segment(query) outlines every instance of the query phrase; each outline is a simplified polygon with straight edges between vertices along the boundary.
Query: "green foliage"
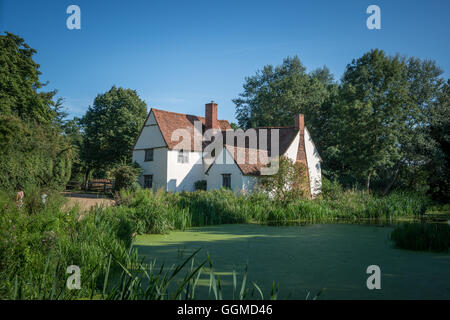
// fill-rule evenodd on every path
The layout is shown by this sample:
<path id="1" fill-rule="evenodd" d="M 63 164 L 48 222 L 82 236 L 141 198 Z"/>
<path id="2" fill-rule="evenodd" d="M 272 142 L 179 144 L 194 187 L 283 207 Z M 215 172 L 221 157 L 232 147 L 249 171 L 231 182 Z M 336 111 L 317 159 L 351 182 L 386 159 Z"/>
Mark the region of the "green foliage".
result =
<path id="1" fill-rule="evenodd" d="M 53 104 L 52 98 L 56 92 L 37 92 L 45 85 L 40 82 L 39 77 L 41 73 L 39 70 L 39 65 L 33 60 L 33 56 L 37 51 L 28 46 L 23 39 L 16 35 L 6 32 L 5 35 L 0 35 L 0 114 L 3 116 L 16 116 L 23 120 L 29 120 L 36 121 L 40 123 L 49 123 L 55 115 L 51 107 Z"/>
<path id="2" fill-rule="evenodd" d="M 450 226 L 447 224 L 441 224 L 423 223 L 421 224 L 404 224 L 397 227 L 391 232 L 391 238 L 395 243 L 396 246 L 403 249 L 427 251 L 439 251 L 448 252 L 450 247 Z"/>
<path id="3" fill-rule="evenodd" d="M 246 129 L 259 126 L 289 126 L 293 125 L 293 115 L 303 113 L 310 122 L 318 121 L 320 117 L 320 106 L 331 96 L 327 86 L 332 84 L 332 77 L 327 68 L 317 70 L 311 74 L 307 74 L 305 68 L 302 64 L 297 56 L 284 59 L 282 65 L 274 67 L 272 65 L 268 65 L 251 77 L 246 78 L 246 82 L 243 87 L 244 91 L 239 96 L 239 98 L 233 100 L 236 106 L 236 116 L 240 126 Z M 311 128 L 313 133 L 315 128 Z"/>
<path id="4" fill-rule="evenodd" d="M 281 201 L 269 198 L 268 194 L 256 193 L 238 195 L 227 189 L 178 193 L 168 193 L 161 191 L 155 193 L 147 189 L 142 189 L 135 191 L 121 191 L 118 200 L 119 206 L 110 208 L 108 210 L 125 210 L 132 221 L 134 226 L 133 231 L 139 233 L 166 233 L 171 230 L 210 225 L 259 222 L 258 223 L 300 221 L 324 222 L 338 219 L 351 220 L 365 219 L 384 220 L 388 221 L 400 217 L 416 217 L 422 215 L 432 203 L 427 197 L 419 194 L 394 192 L 387 196 L 378 196 L 358 191 L 343 191 L 341 187 L 334 183 L 323 196 L 312 200 L 294 199 L 290 201 Z"/>
<path id="5" fill-rule="evenodd" d="M 61 206 L 65 200 L 56 193 L 51 193 L 45 205 L 40 200 L 41 189 L 25 189 L 25 204 L 22 210 L 18 210 L 10 194 L 0 193 L 0 233 L 2 237 L 0 244 L 0 298 L 16 298 L 39 299 L 50 299 L 63 298 L 62 291 L 65 298 L 89 297 L 91 290 L 97 288 L 97 283 L 103 278 L 108 265 L 108 255 L 113 255 L 115 259 L 111 268 L 117 270 L 119 263 L 126 264 L 132 258 L 128 254 L 128 248 L 131 243 L 131 234 L 132 224 L 124 212 L 116 211 L 112 213 L 104 211 L 100 208 L 93 209 L 89 214 L 81 215 L 76 208 L 68 211 L 61 211 Z M 83 278 L 84 284 L 81 289 L 65 293 L 66 269 L 68 265 L 78 265 L 83 271 Z M 21 291 L 17 292 L 19 286 Z"/>
<path id="6" fill-rule="evenodd" d="M 341 81 L 337 84 L 326 67 L 307 73 L 298 57 L 286 58 L 280 66 L 266 66 L 255 75 L 247 78 L 243 86 L 243 92 L 234 102 L 236 106 L 236 117 L 243 128 L 262 126 L 292 126 L 294 114 L 304 113 L 306 125 L 323 160 L 322 172 L 325 176 L 338 181 L 348 187 L 373 188 L 386 194 L 393 189 L 405 189 L 429 193 L 443 201 L 448 200 L 449 173 L 448 100 L 448 87 L 441 76 L 443 72 L 434 61 L 386 55 L 382 50 L 375 49 L 352 61 L 347 67 Z"/>
<path id="7" fill-rule="evenodd" d="M 450 79 L 444 86 L 436 101 L 430 108 L 430 125 L 427 129 L 428 137 L 427 142 L 421 153 L 427 155 L 426 168 L 429 173 L 427 181 L 430 186 L 429 193 L 439 200 L 448 202 L 450 198 L 450 110 Z"/>
<path id="8" fill-rule="evenodd" d="M 72 150 L 66 138 L 61 135 L 58 128 L 51 127 L 34 123 L 25 123 L 16 117 L 10 116 L 0 116 L 0 141 L 1 146 L 0 155 L 0 189 L 14 189 L 18 184 L 23 185 L 29 185 L 44 186 L 50 188 L 59 189 L 65 186 L 71 175 L 72 157 Z"/>
<path id="9" fill-rule="evenodd" d="M 68 211 L 60 210 L 64 200 L 58 193 L 50 194 L 46 205 L 36 202 L 43 190 L 35 189 L 26 191 L 26 204 L 23 210 L 18 210 L 12 200 L 12 194 L 0 192 L 0 233 L 2 237 L 0 244 L 0 299 L 7 299 L 128 299 L 195 299 L 199 277 L 206 272 L 210 275 L 210 292 L 215 292 L 212 298 L 220 299 L 222 292 L 219 278 L 214 272 L 211 260 L 207 269 L 206 262 L 194 264 L 195 253 L 179 265 L 168 268 L 156 266 L 156 260 L 146 265 L 138 258 L 136 250 L 129 250 L 135 230 L 146 232 L 163 232 L 171 220 L 176 219 L 177 211 L 168 217 L 163 216 L 170 213 L 171 204 L 165 203 L 164 193 L 153 194 L 148 190 L 141 190 L 134 194 L 123 191 L 123 195 L 128 195 L 121 206 L 105 208 L 94 208 L 86 213 L 80 213 L 76 207 Z M 82 283 L 81 290 L 67 290 L 66 285 L 67 274 L 65 269 L 70 265 L 78 265 L 82 273 Z M 255 286 L 247 287 L 245 272 L 240 288 L 240 293 L 233 291 L 233 297 L 241 299 L 258 297 L 263 298 L 262 292 Z M 276 290 L 272 290 L 271 297 L 276 298 Z M 235 287 L 239 284 L 234 277 Z"/>
<path id="10" fill-rule="evenodd" d="M 114 86 L 107 92 L 99 95 L 95 98 L 93 106 L 91 105 L 81 121 L 84 131 L 84 138 L 82 148 L 81 157 L 88 167 L 93 168 L 104 168 L 115 164 L 121 161 L 131 162 L 131 159 L 133 146 L 145 121 L 147 111 L 145 102 L 140 99 L 136 91 L 129 89 L 118 88 Z"/>
<path id="11" fill-rule="evenodd" d="M 344 194 L 344 190 L 340 183 L 339 182 L 335 180 L 331 181 L 325 177 L 323 177 L 322 180 L 322 184 L 321 193 L 324 198 L 332 200 L 339 200 L 340 197 Z"/>
<path id="12" fill-rule="evenodd" d="M 62 99 L 53 100 L 56 91 L 44 92 L 40 90 L 44 86 L 39 80 L 40 73 L 39 66 L 32 58 L 37 51 L 31 48 L 19 37 L 9 32 L 4 35 L 0 35 L 0 188 L 12 190 L 18 184 L 44 186 L 51 188 L 60 188 L 65 185 L 71 174 L 73 151 L 67 138 L 61 135 L 62 118 L 66 115 L 62 110 Z"/>
<path id="13" fill-rule="evenodd" d="M 207 189 L 207 181 L 205 180 L 199 180 L 194 183 L 194 189 L 197 190 L 202 190 L 206 191 Z"/>
<path id="14" fill-rule="evenodd" d="M 272 175 L 263 176 L 259 182 L 259 189 L 279 201 L 291 201 L 295 199 L 306 199 L 310 197 L 310 193 L 307 170 L 306 166 L 298 162 L 295 163 L 285 156 L 279 157 L 278 166 L 278 170 L 276 174 Z"/>
<path id="15" fill-rule="evenodd" d="M 114 178 L 114 190 L 119 191 L 122 189 L 127 189 L 134 188 L 136 185 L 137 179 L 140 174 L 142 170 L 137 163 L 133 164 L 134 165 L 129 165 L 125 163 L 121 163 L 116 165 L 111 172 Z"/>

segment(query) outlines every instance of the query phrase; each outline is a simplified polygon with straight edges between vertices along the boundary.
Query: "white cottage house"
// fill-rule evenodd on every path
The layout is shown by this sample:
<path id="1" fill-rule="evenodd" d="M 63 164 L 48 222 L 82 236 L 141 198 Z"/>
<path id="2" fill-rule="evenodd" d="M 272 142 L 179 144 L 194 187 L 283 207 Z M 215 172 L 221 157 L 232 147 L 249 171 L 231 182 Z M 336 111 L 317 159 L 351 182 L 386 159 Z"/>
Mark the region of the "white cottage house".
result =
<path id="1" fill-rule="evenodd" d="M 145 188 L 162 189 L 173 192 L 194 191 L 195 181 L 206 180 L 207 190 L 217 189 L 223 187 L 231 188 L 234 192 L 248 192 L 255 188 L 265 166 L 258 160 L 254 162 L 248 161 L 252 151 L 263 152 L 269 159 L 272 151 L 271 132 L 276 129 L 278 135 L 279 155 L 283 155 L 294 161 L 302 162 L 308 169 L 309 186 L 313 197 L 320 193 L 321 187 L 321 159 L 308 131 L 305 126 L 303 115 L 297 115 L 293 121 L 294 126 L 286 127 L 254 128 L 257 133 L 264 129 L 268 132 L 268 144 L 261 143 L 261 136 L 257 134 L 256 148 L 246 140 L 245 145 L 241 150 L 236 145 L 236 139 L 226 139 L 226 133 L 233 133 L 229 121 L 217 119 L 217 104 L 212 102 L 205 105 L 205 117 L 184 114 L 160 110 L 152 108 L 149 113 L 133 148 L 133 161 L 137 162 L 142 168 L 143 172 L 139 179 L 140 184 Z M 205 149 L 212 142 L 195 143 L 196 133 L 202 137 L 207 129 L 214 129 L 223 135 L 223 146 L 218 152 L 214 152 L 213 161 L 207 161 L 204 157 Z M 179 147 L 180 139 L 173 139 L 177 134 L 176 129 L 185 129 L 191 141 L 184 148 Z M 237 150 L 243 151 L 246 156 L 245 162 L 237 161 Z"/>

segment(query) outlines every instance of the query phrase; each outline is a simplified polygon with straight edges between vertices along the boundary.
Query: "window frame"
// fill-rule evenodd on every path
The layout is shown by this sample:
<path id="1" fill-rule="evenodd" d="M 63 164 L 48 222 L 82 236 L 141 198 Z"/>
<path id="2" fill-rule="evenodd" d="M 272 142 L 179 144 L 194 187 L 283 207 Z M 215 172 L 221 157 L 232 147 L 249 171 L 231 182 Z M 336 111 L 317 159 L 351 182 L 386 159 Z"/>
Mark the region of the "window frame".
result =
<path id="1" fill-rule="evenodd" d="M 143 187 L 148 189 L 152 189 L 153 187 L 153 175 L 144 175 L 144 180 Z M 147 185 L 147 180 L 145 179 L 147 179 L 150 178 L 150 186 Z"/>
<path id="2" fill-rule="evenodd" d="M 228 173 L 224 173 L 223 175 L 222 173 L 222 186 L 223 188 L 232 189 L 231 186 L 231 184 L 232 174 Z M 224 182 L 228 181 L 228 183 L 227 184 Z"/>
<path id="3" fill-rule="evenodd" d="M 177 159 L 177 163 L 183 164 L 185 163 L 189 163 L 189 154 L 186 150 L 180 149 L 179 151 L 178 149 Z"/>
<path id="4" fill-rule="evenodd" d="M 154 161 L 154 148 L 149 148 L 151 149 L 145 149 L 144 162 L 149 162 Z M 150 152 L 151 150 L 151 157 L 149 157 L 150 159 L 147 158 L 148 152 Z"/>

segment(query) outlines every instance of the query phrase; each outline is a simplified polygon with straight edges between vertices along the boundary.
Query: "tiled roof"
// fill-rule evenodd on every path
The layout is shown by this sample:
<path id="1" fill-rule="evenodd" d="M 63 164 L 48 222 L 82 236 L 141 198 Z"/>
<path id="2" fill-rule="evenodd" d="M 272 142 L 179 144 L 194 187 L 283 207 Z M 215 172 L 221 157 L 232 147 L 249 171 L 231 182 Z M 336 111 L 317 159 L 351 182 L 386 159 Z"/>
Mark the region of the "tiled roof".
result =
<path id="1" fill-rule="evenodd" d="M 172 141 L 172 135 L 175 130 L 180 129 L 185 129 L 190 133 L 191 139 L 191 151 L 202 151 L 208 143 L 203 142 L 201 148 L 202 150 L 198 150 L 194 144 L 194 121 L 202 121 L 202 135 L 205 130 L 205 118 L 203 117 L 185 114 L 166 111 L 153 108 L 151 111 L 154 115 L 168 148 L 172 150 L 176 147 L 179 141 Z M 224 145 L 229 152 L 244 175 L 261 175 L 261 170 L 264 166 L 258 156 L 257 163 L 251 165 L 249 162 L 250 149 L 247 142 L 245 148 L 246 160 L 244 164 L 236 162 L 239 148 L 235 146 L 235 141 L 226 141 L 226 131 L 231 129 L 229 122 L 225 120 L 218 120 L 220 128 L 222 132 Z M 259 130 L 263 129 L 267 129 L 267 147 L 263 150 L 266 156 L 272 152 L 271 139 L 271 130 L 275 129 L 279 129 L 279 155 L 283 155 L 288 149 L 296 137 L 298 130 L 293 127 L 262 127 L 254 129 L 257 131 L 257 150 L 261 145 L 259 139 Z M 303 151 L 299 157 L 304 158 L 304 139 L 300 139 L 303 145 L 298 147 Z"/>
<path id="2" fill-rule="evenodd" d="M 172 141 L 172 135 L 175 130 L 180 129 L 186 129 L 190 133 L 191 137 L 191 151 L 203 151 L 201 150 L 195 150 L 194 141 L 194 121 L 202 121 L 202 135 L 205 130 L 205 118 L 197 116 L 160 110 L 152 108 L 153 113 L 158 124 L 164 139 L 169 149 L 174 149 L 179 142 L 180 141 Z M 231 129 L 229 122 L 225 120 L 218 120 L 220 128 L 223 131 Z"/>
<path id="3" fill-rule="evenodd" d="M 226 141 L 226 132 L 223 132 L 223 141 L 224 145 L 235 161 L 236 164 L 244 175 L 261 175 L 261 169 L 266 166 L 260 159 L 258 151 L 263 151 L 263 155 L 264 159 L 268 159 L 268 155 L 272 155 L 271 136 L 271 130 L 275 129 L 279 129 L 279 148 L 278 153 L 280 156 L 286 153 L 286 152 L 294 140 L 298 132 L 294 127 L 266 127 L 262 128 L 255 128 L 257 140 L 257 148 L 255 149 L 256 153 L 251 153 L 251 148 L 249 147 L 248 140 L 246 142 L 245 148 L 237 147 L 237 141 Z M 260 137 L 259 130 L 267 128 L 267 147 L 263 148 L 259 140 Z M 238 152 L 244 148 L 245 156 L 245 163 L 241 163 L 237 162 Z M 256 161 L 249 161 L 250 156 L 257 155 Z"/>

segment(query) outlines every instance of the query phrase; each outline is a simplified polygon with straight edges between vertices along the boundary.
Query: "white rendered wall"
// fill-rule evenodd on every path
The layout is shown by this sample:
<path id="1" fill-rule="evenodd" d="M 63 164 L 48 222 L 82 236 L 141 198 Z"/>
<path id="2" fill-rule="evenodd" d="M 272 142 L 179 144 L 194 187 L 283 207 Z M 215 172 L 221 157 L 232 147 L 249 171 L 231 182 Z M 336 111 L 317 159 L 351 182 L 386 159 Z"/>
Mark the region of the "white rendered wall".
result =
<path id="1" fill-rule="evenodd" d="M 284 154 L 287 157 L 294 162 L 296 162 L 297 159 L 298 147 L 300 139 L 300 135 L 299 132 L 298 132 L 295 138 L 292 142 L 291 144 Z"/>
<path id="2" fill-rule="evenodd" d="M 132 159 L 140 165 L 143 170 L 142 174 L 138 180 L 142 187 L 144 183 L 144 179 L 143 175 L 153 175 L 153 190 L 163 189 L 166 190 L 167 188 L 167 156 L 168 150 L 165 146 L 161 148 L 155 148 L 153 151 L 153 161 L 144 161 L 145 157 L 145 150 L 137 150 L 133 151 L 133 155 Z"/>
<path id="3" fill-rule="evenodd" d="M 143 128 L 134 148 L 135 150 L 138 149 L 154 148 L 161 147 L 165 147 L 166 144 L 160 130 L 158 125 L 156 123 L 154 117 L 152 112 Z"/>
<path id="4" fill-rule="evenodd" d="M 201 180 L 206 180 L 204 170 L 202 159 L 202 152 L 188 152 L 189 156 L 189 163 L 178 163 L 178 150 L 169 150 L 168 153 L 167 163 L 168 167 L 167 174 L 167 191 L 177 192 L 184 191 L 195 191 L 194 184 L 195 182 Z"/>
<path id="5" fill-rule="evenodd" d="M 243 177 L 242 173 L 227 150 L 223 148 L 218 157 L 216 157 L 215 163 L 213 163 L 208 172 L 206 176 L 207 184 L 207 190 L 220 189 L 222 186 L 222 174 L 231 174 L 231 188 L 234 192 L 238 193 L 243 191 Z M 223 159 L 221 164 L 217 159 Z"/>
<path id="6" fill-rule="evenodd" d="M 321 188 L 322 184 L 321 177 L 321 166 L 320 157 L 318 152 L 307 129 L 305 127 L 305 145 L 307 161 L 310 180 L 311 191 L 311 195 L 314 197 L 321 193 Z"/>
<path id="7" fill-rule="evenodd" d="M 144 175 L 153 175 L 153 190 L 157 190 L 161 188 L 165 190 L 167 189 L 167 154 L 168 150 L 159 128 L 154 117 L 153 112 L 151 112 L 146 122 L 136 143 L 133 153 L 132 160 L 140 165 L 143 171 L 138 180 L 142 186 L 144 183 Z M 149 149 L 153 147 L 153 161 L 145 161 L 145 149 Z"/>

